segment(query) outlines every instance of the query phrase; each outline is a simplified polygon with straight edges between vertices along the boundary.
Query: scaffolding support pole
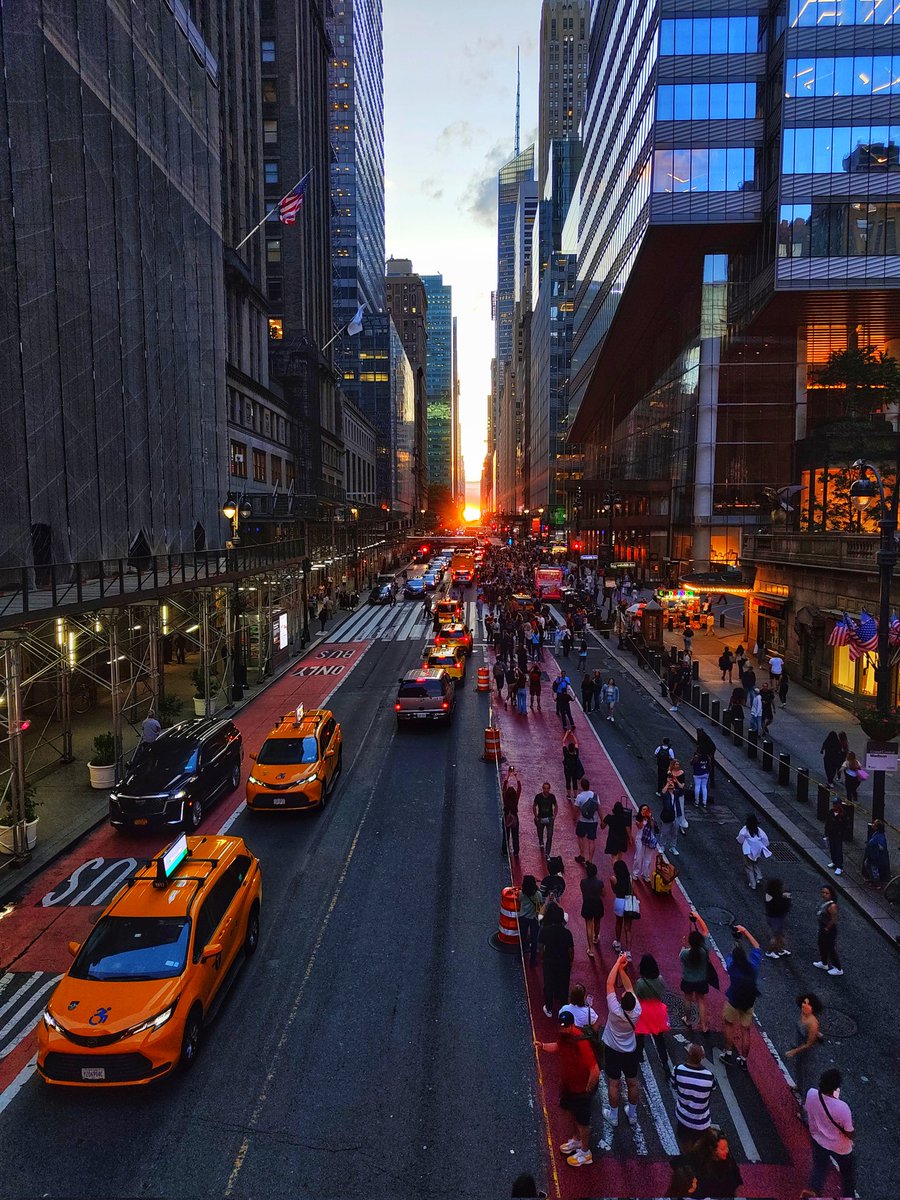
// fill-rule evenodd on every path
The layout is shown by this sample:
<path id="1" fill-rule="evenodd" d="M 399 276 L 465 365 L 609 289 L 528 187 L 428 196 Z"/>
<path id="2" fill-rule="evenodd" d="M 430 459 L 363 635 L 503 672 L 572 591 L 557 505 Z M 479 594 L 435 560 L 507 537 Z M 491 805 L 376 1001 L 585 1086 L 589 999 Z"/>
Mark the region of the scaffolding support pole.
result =
<path id="1" fill-rule="evenodd" d="M 70 637 L 74 636 L 66 619 L 62 618 L 58 626 L 58 635 L 60 671 L 59 681 L 60 713 L 62 725 L 62 750 L 61 761 L 68 764 L 74 760 L 72 730 L 72 694 L 71 690 L 72 674 L 72 656 L 69 643 Z"/>
<path id="2" fill-rule="evenodd" d="M 211 704 L 211 681 L 210 658 L 211 649 L 210 630 L 210 592 L 205 589 L 201 592 L 200 601 L 200 640 L 202 660 L 201 665 L 204 686 L 205 714 L 209 715 Z"/>
<path id="3" fill-rule="evenodd" d="M 11 867 L 21 867 L 32 858 L 27 845 L 25 812 L 26 792 L 25 761 L 22 725 L 23 713 L 21 686 L 21 643 L 24 635 L 11 632 L 2 634 L 4 669 L 7 688 L 7 711 L 9 742 L 11 803 L 11 822 L 13 833 L 13 856 Z"/>
<path id="4" fill-rule="evenodd" d="M 148 631 L 148 684 L 151 697 L 151 706 L 159 717 L 161 694 L 160 659 L 161 630 L 160 609 L 158 602 L 146 607 Z"/>
<path id="5" fill-rule="evenodd" d="M 124 752 L 122 723 L 123 719 L 121 697 L 119 659 L 119 638 L 118 619 L 116 614 L 111 614 L 108 624 L 108 643 L 110 659 L 110 694 L 117 781 L 121 777 Z"/>

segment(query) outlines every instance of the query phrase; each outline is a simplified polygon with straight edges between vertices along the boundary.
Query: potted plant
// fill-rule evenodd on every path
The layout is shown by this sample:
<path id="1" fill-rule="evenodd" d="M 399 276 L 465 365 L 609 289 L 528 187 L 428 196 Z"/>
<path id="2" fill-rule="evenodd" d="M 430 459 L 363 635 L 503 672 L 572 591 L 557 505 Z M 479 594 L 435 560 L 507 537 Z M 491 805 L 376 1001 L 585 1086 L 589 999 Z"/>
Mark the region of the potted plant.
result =
<path id="1" fill-rule="evenodd" d="M 35 790 L 32 784 L 26 783 L 24 801 L 25 830 L 26 848 L 31 851 L 36 846 L 38 817 L 37 812 L 39 802 L 35 797 Z M 11 788 L 6 791 L 2 806 L 3 821 L 0 825 L 0 851 L 11 855 L 15 852 L 14 841 L 12 794 Z"/>
<path id="2" fill-rule="evenodd" d="M 886 713 L 881 713 L 875 704 L 867 703 L 857 703 L 856 712 L 861 728 L 872 740 L 880 742 L 890 742 L 900 731 L 900 712 L 896 709 L 891 709 Z"/>
<path id="3" fill-rule="evenodd" d="M 114 786 L 116 775 L 116 751 L 114 735 L 109 731 L 94 737 L 94 751 L 91 761 L 87 764 L 89 772 L 91 787 L 96 790 L 108 790 Z"/>
<path id="4" fill-rule="evenodd" d="M 210 676 L 210 696 L 206 695 L 206 679 L 203 669 L 198 667 L 191 672 L 191 679 L 194 685 L 194 710 L 196 716 L 213 716 L 217 709 L 218 703 L 214 694 L 216 690 L 217 682 L 214 677 Z"/>
<path id="5" fill-rule="evenodd" d="M 160 722 L 163 728 L 168 728 L 180 720 L 184 706 L 184 702 L 179 696 L 167 695 L 160 700 L 158 707 L 158 714 Z"/>

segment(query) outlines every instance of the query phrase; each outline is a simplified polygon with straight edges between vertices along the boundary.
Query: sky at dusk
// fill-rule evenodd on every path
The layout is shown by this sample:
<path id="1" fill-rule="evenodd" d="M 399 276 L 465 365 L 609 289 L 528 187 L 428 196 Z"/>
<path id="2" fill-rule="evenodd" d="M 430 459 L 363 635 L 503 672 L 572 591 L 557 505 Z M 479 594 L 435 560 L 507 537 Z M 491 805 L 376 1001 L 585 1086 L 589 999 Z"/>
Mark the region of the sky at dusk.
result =
<path id="1" fill-rule="evenodd" d="M 410 259 L 417 274 L 441 274 L 453 290 L 453 309 L 458 321 L 462 438 L 467 480 L 479 480 L 485 451 L 486 411 L 494 337 L 489 298 L 496 285 L 496 244 L 497 170 L 513 155 L 515 127 L 516 46 L 521 46 L 522 89 L 521 146 L 535 141 L 537 124 L 538 59 L 541 0 L 452 0 L 384 0 L 387 248 L 387 256 Z"/>

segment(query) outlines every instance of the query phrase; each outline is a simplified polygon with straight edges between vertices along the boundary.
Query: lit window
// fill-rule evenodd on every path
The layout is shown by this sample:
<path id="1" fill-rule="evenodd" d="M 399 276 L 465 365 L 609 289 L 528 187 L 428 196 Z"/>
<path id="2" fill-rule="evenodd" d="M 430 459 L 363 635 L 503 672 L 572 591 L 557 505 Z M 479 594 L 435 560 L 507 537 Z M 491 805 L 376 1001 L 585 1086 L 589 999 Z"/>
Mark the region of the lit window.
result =
<path id="1" fill-rule="evenodd" d="M 236 477 L 246 479 L 247 475 L 247 463 L 246 459 L 247 449 L 246 444 L 234 441 L 231 441 L 231 474 Z"/>
<path id="2" fill-rule="evenodd" d="M 261 58 L 263 63 L 274 63 L 276 59 L 276 44 L 274 39 L 263 39 L 261 43 Z"/>
<path id="3" fill-rule="evenodd" d="M 262 97 L 263 103 L 277 103 L 277 88 L 275 79 L 262 79 Z"/>
<path id="4" fill-rule="evenodd" d="M 278 122 L 274 119 L 263 119 L 264 144 L 269 145 L 273 145 L 277 144 L 278 138 Z"/>
<path id="5" fill-rule="evenodd" d="M 270 340 L 283 340 L 283 319 L 270 317 L 268 322 L 269 326 L 269 334 Z"/>

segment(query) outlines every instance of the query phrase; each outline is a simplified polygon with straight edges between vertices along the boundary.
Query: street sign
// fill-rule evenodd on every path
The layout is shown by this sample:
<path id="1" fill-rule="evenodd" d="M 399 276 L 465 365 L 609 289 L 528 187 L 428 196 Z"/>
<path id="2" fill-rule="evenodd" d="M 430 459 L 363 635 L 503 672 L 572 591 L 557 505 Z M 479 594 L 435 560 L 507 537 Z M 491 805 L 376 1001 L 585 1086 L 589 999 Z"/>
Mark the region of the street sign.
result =
<path id="1" fill-rule="evenodd" d="M 888 743 L 873 741 L 868 741 L 866 747 L 866 753 L 865 770 L 870 771 L 897 772 L 898 767 L 898 751 L 900 751 L 900 743 L 894 742 Z"/>

